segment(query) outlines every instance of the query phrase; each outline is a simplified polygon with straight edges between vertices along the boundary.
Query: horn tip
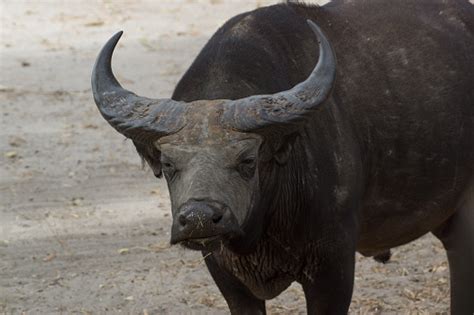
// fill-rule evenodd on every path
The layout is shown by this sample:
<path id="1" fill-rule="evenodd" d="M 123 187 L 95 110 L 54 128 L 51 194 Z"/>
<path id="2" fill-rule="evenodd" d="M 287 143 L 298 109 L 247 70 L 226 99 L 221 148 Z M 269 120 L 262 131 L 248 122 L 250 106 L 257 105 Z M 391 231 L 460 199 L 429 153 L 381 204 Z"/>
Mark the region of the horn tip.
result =
<path id="1" fill-rule="evenodd" d="M 306 19 L 307 24 L 311 26 L 311 27 L 315 27 L 316 26 L 317 27 L 316 23 L 310 19 Z"/>
<path id="2" fill-rule="evenodd" d="M 316 36 L 317 42 L 321 47 L 322 41 L 325 37 L 324 34 L 319 26 L 314 22 L 310 19 L 305 20 L 313 32 Z"/>
<path id="3" fill-rule="evenodd" d="M 313 31 L 314 32 L 319 36 L 322 32 L 319 26 L 314 22 L 310 19 L 307 19 L 306 21 L 307 23 Z"/>
<path id="4" fill-rule="evenodd" d="M 112 36 L 113 39 L 117 41 L 120 39 L 123 34 L 123 30 L 121 30 L 119 31 Z"/>

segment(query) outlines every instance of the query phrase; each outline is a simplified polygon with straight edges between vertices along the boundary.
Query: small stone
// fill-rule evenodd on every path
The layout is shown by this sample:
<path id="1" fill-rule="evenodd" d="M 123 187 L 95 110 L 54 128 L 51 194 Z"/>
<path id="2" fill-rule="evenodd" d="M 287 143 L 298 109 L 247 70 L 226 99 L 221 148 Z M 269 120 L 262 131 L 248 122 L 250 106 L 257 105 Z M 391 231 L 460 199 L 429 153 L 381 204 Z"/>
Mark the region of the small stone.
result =
<path id="1" fill-rule="evenodd" d="M 74 197 L 73 199 L 72 197 L 71 204 L 74 206 L 78 206 L 82 205 L 82 202 L 83 198 L 81 197 Z"/>

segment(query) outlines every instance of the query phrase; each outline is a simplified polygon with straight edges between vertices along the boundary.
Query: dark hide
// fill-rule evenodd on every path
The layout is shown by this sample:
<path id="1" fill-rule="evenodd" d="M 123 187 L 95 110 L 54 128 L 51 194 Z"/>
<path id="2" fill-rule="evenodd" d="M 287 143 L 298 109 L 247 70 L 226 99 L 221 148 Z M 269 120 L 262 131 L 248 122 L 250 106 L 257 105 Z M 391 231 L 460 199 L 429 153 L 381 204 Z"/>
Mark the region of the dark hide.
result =
<path id="1" fill-rule="evenodd" d="M 277 296 L 295 280 L 303 284 L 309 313 L 330 314 L 347 313 L 351 299 L 356 251 L 385 261 L 390 248 L 404 244 L 434 230 L 448 251 L 452 280 L 452 312 L 458 314 L 474 313 L 474 303 L 465 292 L 474 292 L 474 201 L 473 195 L 474 127 L 474 10 L 470 2 L 461 0 L 433 1 L 398 0 L 348 1 L 337 0 L 321 7 L 295 3 L 281 4 L 238 15 L 230 20 L 213 35 L 179 83 L 172 97 L 175 101 L 218 100 L 234 100 L 253 95 L 270 94 L 289 89 L 307 78 L 318 60 L 318 44 L 305 20 L 310 19 L 320 26 L 330 41 L 337 58 L 337 77 L 331 97 L 301 125 L 254 131 L 261 139 L 257 170 L 259 181 L 252 195 L 251 206 L 242 225 L 243 236 L 231 240 L 217 250 L 204 250 L 207 266 L 234 314 L 265 313 L 264 300 Z M 138 151 L 152 167 L 157 175 L 161 174 L 160 153 L 157 147 L 135 142 Z"/>
<path id="2" fill-rule="evenodd" d="M 272 196 L 252 210 L 260 213 L 252 224 L 260 228 L 262 215 L 266 229 L 255 251 L 251 255 L 235 256 L 232 252 L 216 253 L 208 258 L 210 266 L 223 268 L 211 274 L 229 272 L 238 280 L 235 291 L 239 291 L 242 284 L 258 298 L 264 299 L 275 297 L 294 280 L 302 282 L 308 298 L 325 301 L 322 305 L 308 301 L 308 309 L 346 312 L 350 299 L 352 279 L 353 249 L 357 249 L 366 255 L 374 255 L 410 241 L 434 229 L 452 216 L 473 175 L 474 147 L 473 115 L 474 103 L 474 17 L 472 5 L 465 1 L 350 1 L 336 1 L 322 7 L 293 4 L 272 6 L 236 16 L 219 29 L 203 49 L 176 88 L 172 99 L 188 101 L 202 99 L 236 99 L 251 95 L 273 93 L 290 88 L 307 77 L 318 59 L 316 44 L 304 20 L 313 19 L 329 37 L 337 56 L 337 79 L 332 98 L 307 126 L 303 127 L 291 141 L 292 154 L 284 168 L 271 163 L 262 166 L 261 196 Z M 241 301 L 250 300 L 244 307 L 232 301 L 232 293 L 226 295 L 229 305 L 236 311 L 258 308 L 258 299 L 241 296 Z M 320 278 L 319 298 L 309 296 L 314 278 Z M 347 273 L 348 279 L 337 281 L 330 275 Z M 277 141 L 271 134 L 266 137 L 267 142 Z M 389 257 L 379 257 L 383 262 Z"/>

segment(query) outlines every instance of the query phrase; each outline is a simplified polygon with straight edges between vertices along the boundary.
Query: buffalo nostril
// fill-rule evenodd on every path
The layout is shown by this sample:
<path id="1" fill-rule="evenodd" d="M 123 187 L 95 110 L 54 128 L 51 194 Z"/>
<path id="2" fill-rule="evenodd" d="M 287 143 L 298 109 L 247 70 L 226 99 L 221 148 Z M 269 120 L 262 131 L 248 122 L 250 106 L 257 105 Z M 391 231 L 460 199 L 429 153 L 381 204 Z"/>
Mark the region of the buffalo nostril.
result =
<path id="1" fill-rule="evenodd" d="M 220 223 L 218 222 L 221 221 L 221 220 L 223 216 L 223 214 L 219 214 L 215 213 L 212 217 L 212 220 L 214 224 Z"/>
<path id="2" fill-rule="evenodd" d="M 184 214 L 180 214 L 178 218 L 178 220 L 181 226 L 185 226 L 187 222 L 186 217 Z"/>

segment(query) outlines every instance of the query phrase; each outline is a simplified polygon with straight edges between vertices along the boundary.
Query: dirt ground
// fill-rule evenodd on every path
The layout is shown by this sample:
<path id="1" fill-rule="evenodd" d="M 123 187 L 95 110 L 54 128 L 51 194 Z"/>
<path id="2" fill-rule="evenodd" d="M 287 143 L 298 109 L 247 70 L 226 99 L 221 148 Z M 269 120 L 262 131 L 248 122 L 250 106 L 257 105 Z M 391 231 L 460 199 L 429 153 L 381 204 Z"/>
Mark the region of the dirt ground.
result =
<path id="1" fill-rule="evenodd" d="M 128 89 L 150 97 L 169 97 L 177 81 L 208 38 L 224 21 L 238 13 L 274 2 L 253 0 L 114 1 L 110 0 L 84 1 L 12 1 L 0 0 L 0 122 L 0 314 L 134 314 L 227 313 L 227 307 L 207 271 L 199 253 L 169 246 L 170 216 L 168 194 L 164 180 L 156 180 L 148 169 L 143 169 L 132 144 L 108 126 L 100 116 L 93 102 L 90 89 L 90 74 L 98 50 L 112 34 L 121 29 L 125 31 L 114 58 L 114 68 L 119 79 Z M 383 265 L 358 255 L 355 291 L 351 310 L 352 314 L 443 313 L 448 312 L 449 294 L 447 261 L 441 245 L 432 235 L 394 250 L 390 263 Z M 286 314 L 305 313 L 305 303 L 300 285 L 293 285 L 278 298 L 267 303 L 270 314 Z"/>

